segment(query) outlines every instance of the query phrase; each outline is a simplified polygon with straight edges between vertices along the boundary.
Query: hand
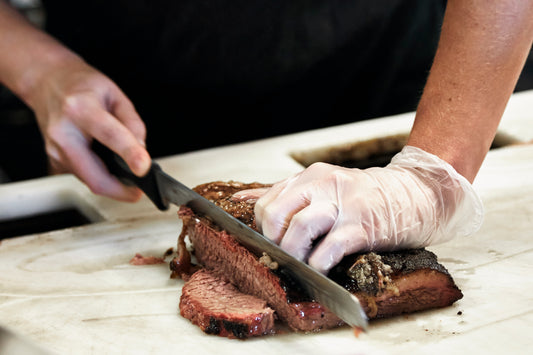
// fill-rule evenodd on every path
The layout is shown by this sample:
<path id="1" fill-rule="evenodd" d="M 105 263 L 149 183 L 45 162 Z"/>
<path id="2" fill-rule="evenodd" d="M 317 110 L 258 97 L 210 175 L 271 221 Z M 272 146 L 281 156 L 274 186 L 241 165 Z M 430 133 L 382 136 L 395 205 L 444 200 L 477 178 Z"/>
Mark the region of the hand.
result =
<path id="1" fill-rule="evenodd" d="M 146 133 L 144 124 L 130 101 L 115 83 L 77 57 L 57 66 L 47 68 L 28 100 L 36 115 L 44 140 L 51 167 L 53 173 L 69 172 L 74 174 L 90 188 L 94 193 L 125 201 L 137 201 L 142 194 L 139 189 L 125 186 L 109 173 L 101 161 L 90 149 L 92 140 L 96 139 L 122 157 L 136 175 L 142 176 L 149 170 L 150 159 L 144 144 Z"/>
<path id="2" fill-rule="evenodd" d="M 451 166 L 439 158 L 414 147 L 406 146 L 386 168 L 350 169 L 322 163 L 314 164 L 300 173 L 276 184 L 268 192 L 258 191 L 257 195 L 265 194 L 255 204 L 256 223 L 265 235 L 299 260 L 305 261 L 325 274 L 346 255 L 360 251 L 378 250 L 382 251 L 409 248 L 417 248 L 446 241 L 455 237 L 469 235 L 478 229 L 482 221 L 483 209 L 481 202 L 468 181 L 457 173 Z M 235 198 L 253 198 L 254 189 L 235 194 Z"/>

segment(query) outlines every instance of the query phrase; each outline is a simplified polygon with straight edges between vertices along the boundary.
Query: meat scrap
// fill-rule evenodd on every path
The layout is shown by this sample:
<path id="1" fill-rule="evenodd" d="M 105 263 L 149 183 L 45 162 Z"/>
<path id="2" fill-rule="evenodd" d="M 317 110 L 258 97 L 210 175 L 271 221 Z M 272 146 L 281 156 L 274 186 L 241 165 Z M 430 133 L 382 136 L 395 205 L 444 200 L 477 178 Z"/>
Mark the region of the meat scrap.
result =
<path id="1" fill-rule="evenodd" d="M 132 265 L 147 265 L 160 264 L 165 263 L 165 259 L 173 254 L 173 248 L 168 248 L 165 252 L 162 257 L 151 256 L 144 256 L 140 253 L 136 253 L 135 256 L 128 262 Z"/>
<path id="2" fill-rule="evenodd" d="M 160 264 L 165 263 L 165 262 L 164 258 L 160 257 L 152 256 L 144 256 L 139 253 L 134 254 L 136 255 L 128 262 L 132 265 L 147 265 Z"/>
<path id="3" fill-rule="evenodd" d="M 344 322 L 323 306 L 309 297 L 287 273 L 282 266 L 272 267 L 273 260 L 268 256 L 256 256 L 241 245 L 229 234 L 207 218 L 196 214 L 188 207 L 182 206 L 177 213 L 183 222 L 182 239 L 186 234 L 194 247 L 194 255 L 199 265 L 213 277 L 228 285 L 235 285 L 233 291 L 262 300 L 273 310 L 276 317 L 294 331 L 303 332 L 315 332 L 341 326 Z M 360 253 L 347 256 L 330 272 L 328 276 L 354 294 L 359 300 L 369 318 L 389 317 L 434 308 L 449 306 L 463 296 L 446 269 L 438 263 L 436 255 L 424 249 L 417 249 L 386 253 Z M 232 201 L 231 196 L 239 190 L 267 186 L 258 183 L 248 184 L 233 181 L 227 182 L 218 181 L 197 186 L 195 190 L 252 228 L 256 228 L 253 211 L 254 201 Z M 198 270 L 184 286 L 186 301 L 180 302 L 180 313 L 208 333 L 216 333 L 222 336 L 241 337 L 227 331 L 211 332 L 210 327 L 205 325 L 207 320 L 220 327 L 220 321 L 230 317 L 231 312 L 221 312 L 215 317 L 209 307 L 189 307 L 190 299 L 202 299 L 208 285 L 197 281 L 195 287 L 191 288 L 187 284 L 197 277 Z M 252 324 L 258 313 L 253 311 L 246 316 L 239 314 L 237 324 Z M 224 299 L 212 298 L 214 303 L 225 303 Z M 266 333 L 276 332 L 270 325 L 267 329 Z M 219 309 L 223 309 L 224 304 L 218 304 Z M 197 269 L 186 267 L 193 272 Z M 248 336 L 246 331 L 239 334 Z M 177 275 L 184 276 L 182 270 Z"/>

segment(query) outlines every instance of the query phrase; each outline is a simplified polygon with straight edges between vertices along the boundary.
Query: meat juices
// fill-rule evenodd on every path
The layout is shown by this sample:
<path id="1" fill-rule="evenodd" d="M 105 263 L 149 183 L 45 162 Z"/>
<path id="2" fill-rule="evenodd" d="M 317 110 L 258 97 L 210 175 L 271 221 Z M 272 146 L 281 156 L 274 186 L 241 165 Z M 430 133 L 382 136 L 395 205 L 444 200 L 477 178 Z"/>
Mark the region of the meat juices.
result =
<path id="1" fill-rule="evenodd" d="M 194 254 L 199 264 L 203 267 L 202 274 L 194 273 L 184 285 L 180 305 L 180 313 L 207 333 L 240 338 L 275 333 L 275 327 L 269 312 L 259 304 L 262 299 L 275 312 L 274 316 L 294 331 L 315 332 L 344 325 L 343 321 L 320 304 L 309 298 L 296 282 L 285 273 L 282 267 L 270 267 L 274 260 L 265 261 L 265 255 L 258 257 L 242 246 L 229 234 L 215 225 L 205 217 L 196 215 L 190 208 L 182 206 L 178 213 L 183 222 L 183 228 L 178 244 L 182 245 L 186 234 L 194 247 Z M 359 300 L 369 318 L 389 317 L 434 308 L 449 306 L 462 297 L 462 294 L 445 268 L 437 262 L 436 255 L 424 249 L 386 253 L 364 253 L 347 256 L 327 275 L 354 294 Z M 231 200 L 231 196 L 238 190 L 268 186 L 259 183 L 247 184 L 232 181 L 228 182 L 214 182 L 197 186 L 195 190 L 252 228 L 256 228 L 253 211 L 253 202 Z M 240 313 L 235 318 L 230 304 L 227 312 L 212 312 L 213 308 L 224 309 L 225 297 L 215 297 L 229 293 L 240 302 L 248 302 L 246 296 L 251 296 L 249 312 Z M 189 278 L 188 270 L 197 270 L 182 262 L 188 258 L 179 256 L 170 263 L 173 277 Z M 204 295 L 214 282 L 221 287 L 206 305 Z M 224 321 L 230 319 L 243 331 L 223 330 Z M 206 283 L 197 279 L 204 280 L 206 272 L 217 281 Z M 258 321 L 257 331 L 250 331 Z M 207 320 L 215 327 L 206 325 Z M 241 293 L 242 299 L 236 295 Z"/>

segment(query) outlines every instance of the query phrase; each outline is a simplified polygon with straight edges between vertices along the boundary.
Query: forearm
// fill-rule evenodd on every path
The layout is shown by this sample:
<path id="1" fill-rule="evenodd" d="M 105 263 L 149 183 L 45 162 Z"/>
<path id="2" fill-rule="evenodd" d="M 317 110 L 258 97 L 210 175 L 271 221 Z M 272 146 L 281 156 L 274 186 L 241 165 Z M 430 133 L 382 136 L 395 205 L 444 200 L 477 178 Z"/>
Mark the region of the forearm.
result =
<path id="1" fill-rule="evenodd" d="M 0 82 L 7 87 L 24 101 L 31 106 L 32 94 L 39 85 L 51 68 L 60 66 L 67 61 L 82 60 L 60 43 L 44 32 L 30 24 L 26 19 L 4 1 L 0 0 L 0 56 Z"/>
<path id="2" fill-rule="evenodd" d="M 449 0 L 448 2 L 438 49 L 418 109 L 408 144 L 421 148 L 440 157 L 450 163 L 456 170 L 470 181 L 473 181 L 489 149 L 508 100 L 512 93 L 531 47 L 533 36 L 533 0 L 503 1 L 476 1 Z"/>

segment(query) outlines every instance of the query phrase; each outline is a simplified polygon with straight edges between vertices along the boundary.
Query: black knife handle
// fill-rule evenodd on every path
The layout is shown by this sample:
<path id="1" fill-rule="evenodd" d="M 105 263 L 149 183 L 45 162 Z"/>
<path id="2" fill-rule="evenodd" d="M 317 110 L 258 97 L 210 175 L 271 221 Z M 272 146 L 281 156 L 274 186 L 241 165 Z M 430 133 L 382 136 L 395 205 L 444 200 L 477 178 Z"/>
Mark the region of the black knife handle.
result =
<path id="1" fill-rule="evenodd" d="M 99 142 L 94 140 L 91 148 L 100 158 L 104 163 L 110 173 L 118 178 L 123 183 L 130 186 L 134 185 L 140 188 L 160 210 L 167 210 L 169 206 L 167 201 L 161 195 L 156 176 L 161 169 L 159 165 L 152 161 L 149 172 L 145 176 L 141 177 L 136 176 L 130 169 L 126 163 L 121 157 Z"/>

